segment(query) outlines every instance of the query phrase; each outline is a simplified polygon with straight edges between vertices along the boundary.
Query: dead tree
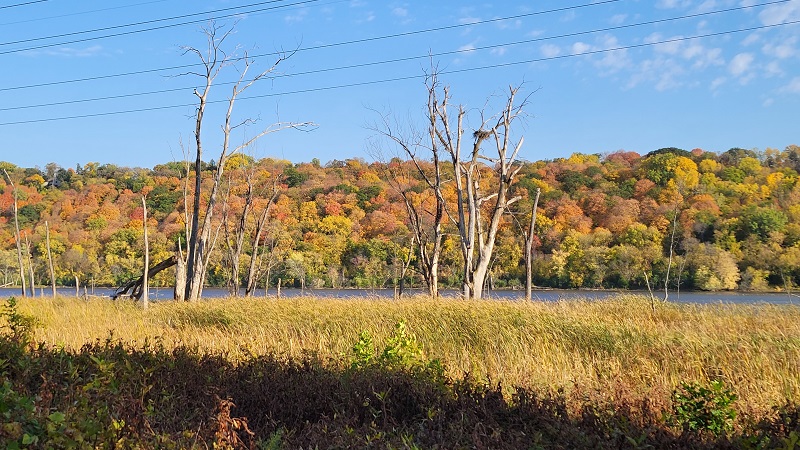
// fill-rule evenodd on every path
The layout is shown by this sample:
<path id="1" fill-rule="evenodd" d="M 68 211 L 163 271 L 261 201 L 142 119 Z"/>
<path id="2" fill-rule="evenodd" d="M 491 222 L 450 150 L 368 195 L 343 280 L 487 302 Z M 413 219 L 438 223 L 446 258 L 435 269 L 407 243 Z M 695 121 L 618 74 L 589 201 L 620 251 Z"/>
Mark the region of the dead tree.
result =
<path id="1" fill-rule="evenodd" d="M 30 241 L 27 232 L 25 235 L 25 256 L 27 260 L 28 268 L 28 274 L 30 278 L 29 288 L 29 292 L 31 297 L 35 297 L 35 277 L 31 249 Z"/>
<path id="2" fill-rule="evenodd" d="M 516 160 L 523 143 L 522 137 L 514 145 L 511 141 L 511 124 L 523 112 L 525 101 L 516 106 L 515 99 L 519 88 L 510 87 L 505 109 L 495 118 L 483 119 L 480 127 L 472 135 L 472 145 L 468 154 L 462 154 L 462 142 L 464 138 L 464 120 L 466 112 L 462 106 L 458 107 L 458 112 L 455 124 L 451 123 L 449 115 L 449 89 L 444 87 L 442 100 L 434 99 L 435 130 L 438 141 L 449 152 L 454 176 L 457 210 L 453 213 L 448 212 L 450 219 L 458 229 L 463 260 L 462 289 L 464 298 L 478 299 L 482 297 L 483 288 L 493 254 L 498 230 L 503 216 L 509 206 L 519 200 L 519 196 L 511 196 L 511 190 L 521 166 Z M 483 144 L 493 140 L 495 149 L 491 157 L 483 151 Z M 490 192 L 483 193 L 481 184 L 485 176 L 490 178 Z M 434 78 L 432 91 L 436 94 L 436 83 Z"/>
<path id="3" fill-rule="evenodd" d="M 46 247 L 48 260 L 48 264 L 50 276 L 52 292 L 52 296 L 56 298 L 56 283 L 54 266 L 52 256 L 50 241 L 50 234 L 48 221 L 45 221 L 46 241 Z"/>
<path id="4" fill-rule="evenodd" d="M 541 189 L 537 187 L 534 203 L 532 208 L 531 217 L 528 230 L 524 235 L 525 239 L 525 250 L 524 257 L 526 274 L 525 287 L 525 296 L 526 300 L 531 300 L 532 296 L 532 270 L 533 248 L 535 225 L 537 217 L 537 212 Z"/>
<path id="5" fill-rule="evenodd" d="M 245 178 L 246 188 L 242 211 L 236 220 L 236 225 L 232 230 L 229 224 L 230 214 L 229 202 L 227 198 L 223 208 L 223 219 L 226 249 L 230 272 L 228 279 L 228 287 L 231 295 L 238 296 L 240 287 L 240 270 L 241 258 L 244 251 L 244 242 L 249 230 L 249 218 L 258 208 L 257 199 L 261 198 L 266 194 L 265 189 L 259 189 L 268 183 L 263 179 L 256 179 L 258 166 L 254 165 L 246 171 Z M 252 254 L 245 283 L 245 296 L 252 296 L 258 276 L 257 263 L 259 259 L 259 244 L 267 222 L 269 212 L 279 192 L 278 184 L 281 176 L 275 176 L 269 184 L 270 192 L 266 204 L 263 205 L 255 224 L 254 234 L 251 241 Z"/>
<path id="6" fill-rule="evenodd" d="M 401 149 L 412 165 L 414 174 L 406 173 L 403 163 L 386 165 L 387 180 L 404 201 L 409 227 L 413 235 L 412 242 L 417 244 L 418 268 L 431 297 L 438 297 L 439 263 L 444 235 L 443 224 L 445 217 L 446 201 L 443 194 L 444 180 L 442 175 L 443 163 L 441 158 L 442 146 L 437 136 L 436 123 L 436 75 L 426 78 L 428 94 L 426 125 L 425 135 L 412 131 L 405 136 L 394 130 L 388 117 L 383 116 L 381 127 L 373 127 L 373 129 L 396 144 Z M 413 181 L 417 177 L 422 180 L 425 190 L 433 200 L 433 205 L 428 205 L 425 198 L 416 193 Z"/>
<path id="7" fill-rule="evenodd" d="M 15 228 L 15 242 L 17 250 L 19 272 L 21 283 L 21 291 L 22 297 L 27 297 L 26 286 L 26 278 L 22 253 L 22 248 L 18 217 L 18 194 L 17 189 L 7 171 L 4 168 L 4 172 L 8 181 L 12 188 L 14 197 L 13 202 L 13 208 Z"/>
<path id="8" fill-rule="evenodd" d="M 222 48 L 225 41 L 231 34 L 232 28 L 225 30 L 213 23 L 204 30 L 207 40 L 207 47 L 205 51 L 191 47 L 184 47 L 184 53 L 194 54 L 200 59 L 203 72 L 189 72 L 203 80 L 203 86 L 193 91 L 199 102 L 196 110 L 194 135 L 196 155 L 194 167 L 195 182 L 194 201 L 192 206 L 190 231 L 187 244 L 186 281 L 185 299 L 189 301 L 197 301 L 201 296 L 210 254 L 212 249 L 212 218 L 217 201 L 226 161 L 233 154 L 250 146 L 260 138 L 268 134 L 287 128 L 299 128 L 311 126 L 311 123 L 274 123 L 237 147 L 231 147 L 231 131 L 244 125 L 254 123 L 249 118 L 235 124 L 232 117 L 237 97 L 254 84 L 276 69 L 279 63 L 286 59 L 288 55 L 281 55 L 275 63 L 268 69 L 249 79 L 248 72 L 254 61 L 245 53 L 243 57 L 236 57 L 226 54 Z M 202 155 L 203 148 L 202 129 L 210 92 L 216 78 L 224 68 L 233 65 L 235 61 L 240 61 L 239 78 L 233 85 L 228 99 L 224 122 L 222 126 L 223 140 L 221 152 L 217 160 L 217 165 L 212 174 L 213 179 L 205 207 L 201 213 Z"/>
<path id="9" fill-rule="evenodd" d="M 264 207 L 256 223 L 251 245 L 252 251 L 245 284 L 245 296 L 250 297 L 254 294 L 259 276 L 260 272 L 259 268 L 262 256 L 261 245 L 261 239 L 269 219 L 269 213 L 277 198 L 280 191 L 279 186 L 280 176 L 275 176 L 272 181 L 271 188 L 271 192 L 266 205 Z M 270 266 L 267 270 L 267 285 L 269 282 L 269 276 Z"/>
<path id="10" fill-rule="evenodd" d="M 229 184 L 228 191 L 223 204 L 223 216 L 224 240 L 227 252 L 226 257 L 229 267 L 228 281 L 227 282 L 229 294 L 235 297 L 239 296 L 240 278 L 240 262 L 248 219 L 253 206 L 253 191 L 252 173 L 248 173 L 247 178 L 247 190 L 245 196 L 243 210 L 237 221 L 236 228 L 232 231 L 230 225 L 230 199 L 232 187 L 232 179 L 229 179 Z"/>
<path id="11" fill-rule="evenodd" d="M 112 299 L 117 299 L 123 297 L 128 297 L 137 300 L 141 299 L 143 294 L 143 290 L 145 273 L 143 271 L 143 275 L 129 281 L 117 289 L 111 296 Z M 157 264 L 149 269 L 146 273 L 147 278 L 150 279 L 162 271 L 167 269 L 176 265 L 178 259 L 176 255 L 174 255 L 169 258 Z"/>
<path id="12" fill-rule="evenodd" d="M 141 199 L 143 207 L 143 229 L 144 251 L 144 260 L 142 280 L 141 296 L 143 304 L 143 308 L 147 310 L 149 299 L 149 244 L 148 233 L 146 197 L 144 195 Z"/>

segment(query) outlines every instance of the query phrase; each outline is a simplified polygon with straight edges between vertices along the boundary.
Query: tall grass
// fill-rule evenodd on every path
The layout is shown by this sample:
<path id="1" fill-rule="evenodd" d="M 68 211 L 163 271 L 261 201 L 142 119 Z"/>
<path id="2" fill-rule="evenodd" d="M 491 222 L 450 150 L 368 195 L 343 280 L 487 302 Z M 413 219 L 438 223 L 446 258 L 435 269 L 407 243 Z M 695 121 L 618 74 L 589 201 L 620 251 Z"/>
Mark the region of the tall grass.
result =
<path id="1" fill-rule="evenodd" d="M 648 299 L 623 294 L 614 300 L 541 303 L 416 298 L 399 301 L 378 299 L 237 299 L 204 301 L 197 303 L 158 302 L 146 310 L 126 301 L 30 298 L 19 302 L 19 312 L 36 317 L 35 340 L 76 350 L 88 342 L 110 336 L 135 344 L 159 338 L 167 347 L 182 344 L 240 361 L 253 355 L 275 355 L 295 358 L 310 354 L 338 360 L 349 354 L 361 331 L 368 331 L 379 346 L 393 333 L 394 325 L 402 319 L 424 348 L 428 358 L 438 358 L 455 378 L 470 372 L 471 376 L 508 386 L 556 389 L 611 396 L 620 389 L 642 398 L 665 399 L 681 381 L 722 380 L 737 391 L 741 411 L 762 414 L 772 406 L 800 401 L 800 307 L 767 305 L 692 305 L 660 304 L 652 312 Z"/>

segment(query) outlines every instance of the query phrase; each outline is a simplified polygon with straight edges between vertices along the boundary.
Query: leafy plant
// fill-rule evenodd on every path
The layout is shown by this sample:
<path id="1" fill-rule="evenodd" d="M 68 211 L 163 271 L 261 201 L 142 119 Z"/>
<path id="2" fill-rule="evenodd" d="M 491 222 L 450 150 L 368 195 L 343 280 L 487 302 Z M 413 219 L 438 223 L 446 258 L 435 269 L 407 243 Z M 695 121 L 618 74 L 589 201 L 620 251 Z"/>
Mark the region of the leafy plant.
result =
<path id="1" fill-rule="evenodd" d="M 733 421 L 737 415 L 732 405 L 737 399 L 737 395 L 720 380 L 714 380 L 707 384 L 703 384 L 696 382 L 682 382 L 680 388 L 673 391 L 672 396 L 673 405 L 672 410 L 672 421 L 682 427 L 684 431 L 709 431 L 715 436 L 719 436 L 733 429 Z"/>
<path id="2" fill-rule="evenodd" d="M 414 335 L 408 333 L 405 322 L 402 320 L 395 325 L 395 333 L 388 339 L 387 344 L 380 356 L 380 362 L 385 366 L 400 368 L 408 368 L 422 364 L 424 364 L 424 353 L 422 347 L 417 341 Z"/>
<path id="3" fill-rule="evenodd" d="M 382 368 L 427 371 L 436 378 L 441 379 L 444 375 L 444 368 L 440 360 L 436 359 L 428 361 L 425 356 L 423 348 L 414 335 L 408 332 L 405 321 L 400 320 L 395 326 L 395 330 L 392 336 L 388 339 L 385 347 L 377 357 L 375 347 L 370 334 L 366 331 L 362 331 L 357 342 L 353 345 L 350 363 L 351 368 L 364 368 L 372 364 L 376 364 Z"/>
<path id="4" fill-rule="evenodd" d="M 359 335 L 358 341 L 353 345 L 352 349 L 351 368 L 362 368 L 370 364 L 375 355 L 375 349 L 370 334 L 366 331 L 362 331 Z"/>
<path id="5" fill-rule="evenodd" d="M 31 331 L 36 322 L 35 318 L 23 314 L 18 311 L 16 298 L 10 297 L 0 311 L 0 317 L 6 320 L 3 328 L 8 328 L 8 336 L 12 342 L 25 346 L 31 342 Z"/>

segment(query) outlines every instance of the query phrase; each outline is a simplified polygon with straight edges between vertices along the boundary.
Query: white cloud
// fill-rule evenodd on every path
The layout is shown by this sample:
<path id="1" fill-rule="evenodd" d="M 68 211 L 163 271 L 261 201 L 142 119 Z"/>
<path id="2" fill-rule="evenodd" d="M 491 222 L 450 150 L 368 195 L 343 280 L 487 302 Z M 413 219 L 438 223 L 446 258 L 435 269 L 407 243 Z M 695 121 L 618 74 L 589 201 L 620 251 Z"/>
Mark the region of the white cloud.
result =
<path id="1" fill-rule="evenodd" d="M 774 99 L 772 98 L 766 98 L 762 104 L 763 107 L 769 107 L 774 103 Z"/>
<path id="2" fill-rule="evenodd" d="M 765 66 L 766 76 L 768 77 L 779 76 L 783 76 L 784 72 L 779 65 L 778 61 L 772 61 Z"/>
<path id="3" fill-rule="evenodd" d="M 749 46 L 758 42 L 762 39 L 761 38 L 760 34 L 756 33 L 749 34 L 742 42 L 743 47 L 744 46 Z"/>
<path id="4" fill-rule="evenodd" d="M 572 53 L 575 54 L 580 54 L 585 53 L 591 50 L 592 50 L 592 46 L 588 44 L 581 42 L 577 42 L 572 45 Z"/>
<path id="5" fill-rule="evenodd" d="M 458 48 L 457 51 L 461 53 L 466 53 L 471 52 L 475 50 L 475 47 L 474 43 L 469 43 L 471 44 L 466 44 Z"/>
<path id="6" fill-rule="evenodd" d="M 623 24 L 626 20 L 628 16 L 627 14 L 616 14 L 609 19 L 609 23 L 613 25 L 619 25 Z"/>
<path id="7" fill-rule="evenodd" d="M 766 8 L 759 14 L 759 18 L 764 25 L 771 25 L 778 24 L 790 21 L 800 20 L 800 0 L 790 0 L 790 1 L 776 5 L 770 6 Z"/>
<path id="8" fill-rule="evenodd" d="M 398 17 L 404 18 L 408 16 L 408 9 L 400 7 L 396 7 L 392 9 L 392 14 Z"/>
<path id="9" fill-rule="evenodd" d="M 767 43 L 762 47 L 762 51 L 769 56 L 780 59 L 786 59 L 794 56 L 799 53 L 795 47 L 798 40 L 799 39 L 795 36 L 777 43 Z"/>
<path id="10" fill-rule="evenodd" d="M 473 24 L 481 21 L 482 20 L 478 17 L 463 17 L 458 19 L 459 24 Z"/>
<path id="11" fill-rule="evenodd" d="M 522 21 L 518 19 L 510 22 L 508 21 L 502 21 L 497 23 L 497 27 L 500 29 L 520 29 L 522 25 Z"/>
<path id="12" fill-rule="evenodd" d="M 725 62 L 722 56 L 722 50 L 719 48 L 704 49 L 698 56 L 695 60 L 693 67 L 700 69 L 711 66 L 721 66 L 725 64 Z"/>
<path id="13" fill-rule="evenodd" d="M 716 90 L 726 82 L 728 80 L 724 77 L 718 77 L 713 80 L 710 86 L 710 88 L 712 91 Z"/>
<path id="14" fill-rule="evenodd" d="M 691 5 L 691 0 L 659 0 L 655 5 L 659 8 L 666 9 L 681 8 L 685 8 Z"/>
<path id="15" fill-rule="evenodd" d="M 561 54 L 561 50 L 558 46 L 551 44 L 545 44 L 540 47 L 541 54 L 547 58 L 551 58 L 559 56 Z"/>
<path id="16" fill-rule="evenodd" d="M 651 83 L 656 90 L 663 91 L 679 87 L 682 84 L 679 78 L 686 71 L 673 59 L 659 56 L 655 58 L 642 61 L 636 65 L 626 87 L 631 88 L 644 83 Z"/>
<path id="17" fill-rule="evenodd" d="M 673 36 L 669 38 L 666 38 L 659 33 L 652 33 L 644 38 L 644 43 L 649 44 L 654 44 L 654 48 L 656 52 L 665 54 L 674 55 L 678 53 L 683 45 L 683 41 L 679 40 L 684 36 Z"/>
<path id="18" fill-rule="evenodd" d="M 499 48 L 495 48 L 490 51 L 491 54 L 497 56 L 502 56 L 506 54 L 508 50 L 508 48 L 506 47 L 497 47 Z"/>
<path id="19" fill-rule="evenodd" d="M 69 58 L 76 57 L 83 58 L 96 56 L 103 51 L 103 47 L 99 45 L 88 46 L 90 47 L 79 48 L 67 47 L 53 48 L 36 51 L 30 51 L 23 53 L 30 56 L 39 56 L 43 55 L 48 56 L 53 56 Z"/>
<path id="20" fill-rule="evenodd" d="M 628 66 L 630 62 L 627 49 L 618 49 L 621 45 L 616 37 L 612 35 L 603 35 L 599 44 L 601 48 L 608 51 L 603 53 L 603 56 L 597 64 L 597 66 L 606 70 L 613 72 L 618 71 Z"/>
<path id="21" fill-rule="evenodd" d="M 733 58 L 729 64 L 729 69 L 731 73 L 735 76 L 741 76 L 750 70 L 752 64 L 754 60 L 753 54 L 749 53 L 739 53 Z"/>
<path id="22" fill-rule="evenodd" d="M 706 0 L 698 6 L 695 10 L 696 12 L 703 13 L 710 11 L 716 8 L 717 6 L 717 1 L 715 0 Z"/>
<path id="23" fill-rule="evenodd" d="M 690 43 L 686 48 L 682 50 L 681 55 L 686 59 L 691 59 L 699 56 L 703 54 L 705 50 L 703 46 L 695 42 L 696 43 Z"/>
<path id="24" fill-rule="evenodd" d="M 284 16 L 284 21 L 291 24 L 296 23 L 302 22 L 307 16 L 309 12 L 309 8 L 302 8 L 298 10 L 293 14 L 291 14 Z"/>
<path id="25" fill-rule="evenodd" d="M 779 91 L 785 93 L 800 94 L 800 77 L 795 77 L 786 85 L 781 88 Z"/>
<path id="26" fill-rule="evenodd" d="M 598 66 L 599 66 L 613 72 L 621 70 L 627 67 L 630 63 L 627 50 L 623 49 L 615 50 L 604 53 L 603 58 L 599 61 Z"/>

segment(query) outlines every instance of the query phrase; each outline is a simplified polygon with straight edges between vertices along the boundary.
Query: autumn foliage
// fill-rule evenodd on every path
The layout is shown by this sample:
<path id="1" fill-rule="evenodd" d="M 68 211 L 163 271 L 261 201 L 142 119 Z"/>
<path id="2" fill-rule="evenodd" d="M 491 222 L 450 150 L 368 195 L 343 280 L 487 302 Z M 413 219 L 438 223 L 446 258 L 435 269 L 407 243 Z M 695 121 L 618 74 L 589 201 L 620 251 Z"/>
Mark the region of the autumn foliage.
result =
<path id="1" fill-rule="evenodd" d="M 569 288 L 644 288 L 647 282 L 662 289 L 666 280 L 670 289 L 749 290 L 790 289 L 800 282 L 800 147 L 790 146 L 783 150 L 750 151 L 736 148 L 720 153 L 664 148 L 645 155 L 622 151 L 604 155 L 574 154 L 568 158 L 524 163 L 513 194 L 523 196 L 504 216 L 488 281 L 495 288 L 522 286 L 524 276 L 522 228 L 530 216 L 535 190 L 542 189 L 534 250 L 534 284 L 542 286 Z M 284 286 L 337 287 L 390 287 L 398 283 L 403 262 L 417 254 L 397 183 L 386 180 L 387 168 L 406 174 L 401 183 L 410 200 L 422 204 L 433 199 L 415 169 L 397 171 L 410 161 L 368 162 L 357 158 L 341 161 L 298 163 L 239 155 L 227 161 L 220 211 L 213 220 L 235 223 L 243 209 L 247 178 L 256 179 L 255 210 L 266 205 L 273 184 L 279 188 L 259 241 L 261 249 L 257 255 L 258 287 L 274 286 L 280 277 Z M 49 163 L 45 169 L 25 168 L 2 162 L 18 189 L 19 220 L 23 241 L 27 238 L 37 284 L 48 284 L 44 223 L 49 223 L 57 284 L 74 285 L 76 276 L 82 283 L 117 286 L 139 275 L 142 269 L 142 195 L 146 193 L 152 262 L 167 259 L 186 235 L 186 199 L 191 202 L 194 181 L 183 163 L 172 162 L 147 169 L 92 163 L 65 169 Z M 14 234 L 11 185 L 5 179 L 0 185 L 0 284 L 19 284 Z M 248 234 L 237 274 L 230 273 L 232 265 L 225 258 L 225 232 L 220 230 L 206 279 L 208 285 L 225 286 L 233 276 L 242 281 L 252 256 L 257 217 L 254 213 L 247 221 Z M 459 287 L 461 272 L 457 232 L 449 221 L 446 225 L 439 279 L 443 287 Z M 162 271 L 151 283 L 171 286 L 174 274 Z M 422 278 L 413 270 L 405 272 L 406 285 L 422 286 Z M 447 202 L 456 201 L 451 188 L 443 187 Z M 494 182 L 488 172 L 483 183 Z"/>

